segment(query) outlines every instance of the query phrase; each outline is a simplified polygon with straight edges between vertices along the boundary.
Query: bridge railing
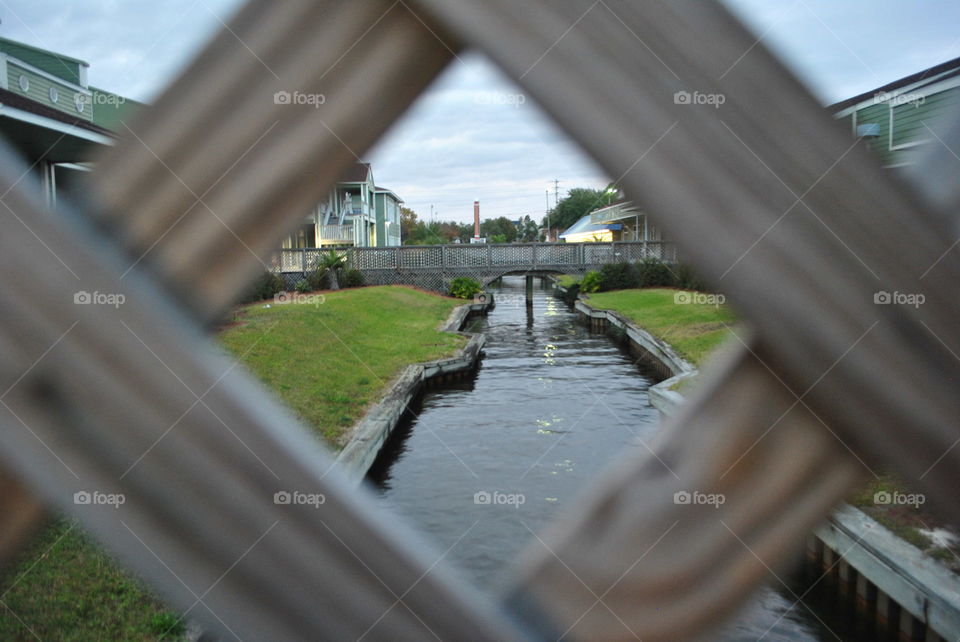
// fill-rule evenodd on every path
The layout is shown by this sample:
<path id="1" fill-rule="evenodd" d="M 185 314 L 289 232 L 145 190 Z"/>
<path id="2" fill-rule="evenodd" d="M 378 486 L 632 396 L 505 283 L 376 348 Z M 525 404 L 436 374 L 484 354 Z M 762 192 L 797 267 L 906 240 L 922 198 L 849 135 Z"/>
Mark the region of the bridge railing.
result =
<path id="1" fill-rule="evenodd" d="M 389 269 L 394 270 L 449 270 L 487 268 L 498 269 L 506 267 L 518 269 L 545 267 L 560 269 L 567 266 L 578 269 L 620 261 L 634 262 L 650 257 L 677 263 L 678 255 L 675 245 L 668 241 L 629 241 L 623 242 L 478 244 L 458 244 L 411 246 L 342 248 L 335 251 L 346 256 L 349 264 L 356 269 L 365 270 Z M 270 265 L 273 272 L 307 272 L 315 270 L 319 264 L 320 256 L 330 250 L 315 248 L 277 250 L 274 254 Z"/>

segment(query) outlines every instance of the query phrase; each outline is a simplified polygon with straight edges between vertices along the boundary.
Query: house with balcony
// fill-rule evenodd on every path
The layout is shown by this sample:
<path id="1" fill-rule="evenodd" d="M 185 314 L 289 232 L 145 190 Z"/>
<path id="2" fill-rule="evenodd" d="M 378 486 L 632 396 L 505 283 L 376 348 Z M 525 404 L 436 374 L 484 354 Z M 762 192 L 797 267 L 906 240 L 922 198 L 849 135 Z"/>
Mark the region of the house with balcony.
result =
<path id="1" fill-rule="evenodd" d="M 852 137 L 862 137 L 867 141 L 872 152 L 878 156 L 885 167 L 900 167 L 912 164 L 922 149 L 936 140 L 935 133 L 939 117 L 955 108 L 960 102 L 960 58 L 956 58 L 829 106 L 830 112 L 846 126 Z"/>
<path id="2" fill-rule="evenodd" d="M 400 245 L 400 205 L 403 201 L 393 191 L 375 185 L 372 169 L 369 163 L 356 162 L 347 172 L 325 199 L 320 202 L 306 218 L 302 226 L 282 243 L 285 249 L 342 247 L 348 246 L 363 247 Z"/>
<path id="3" fill-rule="evenodd" d="M 0 133 L 39 174 L 47 202 L 53 204 L 80 174 L 91 169 L 90 163 L 99 148 L 111 144 L 122 127 L 121 121 L 129 117 L 142 104 L 113 93 L 90 86 L 87 82 L 88 63 L 72 57 L 0 37 Z"/>

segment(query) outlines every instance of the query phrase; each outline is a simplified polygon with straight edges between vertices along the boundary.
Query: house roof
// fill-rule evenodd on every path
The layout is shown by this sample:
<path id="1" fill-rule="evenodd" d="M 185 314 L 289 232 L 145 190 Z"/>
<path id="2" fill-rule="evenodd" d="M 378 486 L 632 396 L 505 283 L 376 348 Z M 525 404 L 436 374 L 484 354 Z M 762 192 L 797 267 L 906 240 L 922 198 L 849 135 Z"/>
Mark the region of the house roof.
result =
<path id="1" fill-rule="evenodd" d="M 558 238 L 564 238 L 569 235 L 584 233 L 597 232 L 607 230 L 616 230 L 621 229 L 621 224 L 597 224 L 591 223 L 590 215 L 588 214 L 581 218 L 573 225 L 560 234 Z"/>
<path id="2" fill-rule="evenodd" d="M 386 193 L 391 195 L 396 201 L 401 203 L 404 202 L 396 193 L 391 190 L 391 189 L 379 186 L 375 186 L 374 189 L 375 193 Z"/>
<path id="3" fill-rule="evenodd" d="M 61 79 L 78 85 L 82 84 L 82 68 L 90 67 L 88 63 L 82 60 L 6 38 L 0 38 L 0 51 L 8 54 L 15 58 L 53 75 Z"/>
<path id="4" fill-rule="evenodd" d="M 960 75 L 960 58 L 955 58 L 907 76 L 882 86 L 830 105 L 828 109 L 832 111 L 838 111 L 873 98 L 880 92 L 892 92 L 903 87 L 920 82 L 926 79 L 935 80 L 941 80 Z"/>
<path id="5" fill-rule="evenodd" d="M 349 167 L 341 178 L 340 182 L 358 183 L 367 182 L 371 167 L 370 163 L 357 162 Z"/>
<path id="6" fill-rule="evenodd" d="M 625 218 L 632 218 L 640 213 L 638 208 L 631 200 L 621 199 L 617 201 L 596 209 L 590 213 L 591 220 L 595 223 L 602 223 Z"/>
<path id="7" fill-rule="evenodd" d="M 87 66 L 90 66 L 86 61 L 38 47 L 21 42 L 12 40 L 7 38 L 0 37 L 0 46 L 9 45 L 28 50 L 53 57 Z"/>

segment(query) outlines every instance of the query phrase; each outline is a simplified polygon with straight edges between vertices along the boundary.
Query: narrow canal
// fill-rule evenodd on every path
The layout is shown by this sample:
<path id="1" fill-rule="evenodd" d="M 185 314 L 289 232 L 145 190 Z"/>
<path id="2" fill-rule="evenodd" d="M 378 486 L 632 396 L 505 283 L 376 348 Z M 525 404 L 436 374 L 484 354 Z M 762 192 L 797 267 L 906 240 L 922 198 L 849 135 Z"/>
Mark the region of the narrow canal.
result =
<path id="1" fill-rule="evenodd" d="M 505 588 L 511 563 L 537 532 L 569 505 L 603 467 L 629 450 L 642 447 L 640 440 L 649 442 L 659 428 L 659 414 L 647 404 L 647 387 L 656 382 L 642 366 L 604 334 L 594 334 L 576 321 L 576 315 L 546 289 L 536 289 L 532 311 L 525 305 L 523 277 L 507 277 L 499 287 L 492 288 L 498 304 L 488 317 L 475 319 L 469 330 L 487 334 L 485 357 L 476 373 L 468 380 L 427 391 L 415 413 L 399 427 L 369 474 L 384 507 L 419 530 L 469 580 L 497 594 Z M 829 601 L 808 595 L 815 611 L 795 603 L 804 590 L 797 580 L 788 580 L 789 588 L 778 586 L 763 590 L 734 622 L 717 631 L 715 639 L 726 641 L 767 640 L 864 642 L 867 638 L 854 634 L 852 620 Z"/>

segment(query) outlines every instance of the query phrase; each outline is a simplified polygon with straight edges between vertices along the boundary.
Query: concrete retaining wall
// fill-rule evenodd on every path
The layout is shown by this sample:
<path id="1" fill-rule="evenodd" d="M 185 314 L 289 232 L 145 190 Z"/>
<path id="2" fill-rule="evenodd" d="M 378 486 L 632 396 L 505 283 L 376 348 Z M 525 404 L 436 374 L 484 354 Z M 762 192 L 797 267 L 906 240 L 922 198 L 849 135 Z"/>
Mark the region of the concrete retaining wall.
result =
<path id="1" fill-rule="evenodd" d="M 943 638 L 950 640 L 960 639 L 960 580 L 948 570 L 887 530 L 861 511 L 845 505 L 835 512 L 826 523 L 816 530 L 808 547 L 808 558 L 840 584 L 840 592 L 857 601 L 864 615 L 875 617 L 880 627 L 892 630 L 902 640 L 930 642 Z M 667 343 L 656 338 L 615 312 L 591 308 L 586 300 L 578 300 L 574 308 L 592 320 L 622 330 L 631 343 L 636 345 L 673 375 L 649 389 L 650 403 L 665 416 L 672 414 L 683 399 L 681 393 L 668 389 L 681 380 L 697 375 L 697 370 L 676 353 Z"/>
<path id="2" fill-rule="evenodd" d="M 370 409 L 351 430 L 351 437 L 337 458 L 335 463 L 354 483 L 360 483 L 374 462 L 381 449 L 411 403 L 421 391 L 426 382 L 468 372 L 474 369 L 479 359 L 485 340 L 485 335 L 460 331 L 469 317 L 478 314 L 485 314 L 494 304 L 492 296 L 490 302 L 468 304 L 454 308 L 441 330 L 469 337 L 467 345 L 454 357 L 407 366 L 391 386 L 380 402 Z"/>
<path id="3" fill-rule="evenodd" d="M 589 299 L 580 298 L 573 304 L 578 313 L 589 319 L 592 327 L 598 330 L 611 330 L 629 343 L 632 351 L 643 357 L 664 379 L 648 389 L 648 395 L 651 405 L 661 412 L 661 416 L 668 416 L 683 400 L 682 394 L 670 389 L 682 380 L 696 376 L 698 370 L 676 352 L 670 344 L 654 336 L 619 313 L 609 310 L 595 309 L 589 305 Z"/>
<path id="4" fill-rule="evenodd" d="M 817 567 L 835 574 L 841 590 L 857 602 L 860 611 L 865 615 L 875 617 L 880 627 L 892 630 L 902 640 L 918 640 L 928 642 L 941 638 L 952 640 L 960 639 L 960 579 L 945 567 L 902 540 L 862 512 L 850 506 L 843 506 L 832 515 L 827 522 L 815 530 L 812 541 L 808 545 L 808 559 Z"/>
<path id="5" fill-rule="evenodd" d="M 853 507 L 844 505 L 810 536 L 807 553 L 808 561 L 838 584 L 840 595 L 856 601 L 861 615 L 874 618 L 881 629 L 886 629 L 901 640 L 932 642 L 942 640 L 960 640 L 960 578 L 889 531 L 867 515 Z M 589 300 L 578 299 L 574 306 L 598 330 L 613 328 L 622 331 L 628 340 L 671 376 L 649 389 L 649 402 L 665 416 L 671 415 L 684 397 L 670 388 L 683 379 L 695 376 L 698 371 L 675 352 L 669 344 L 654 337 L 616 312 L 591 308 Z"/>

